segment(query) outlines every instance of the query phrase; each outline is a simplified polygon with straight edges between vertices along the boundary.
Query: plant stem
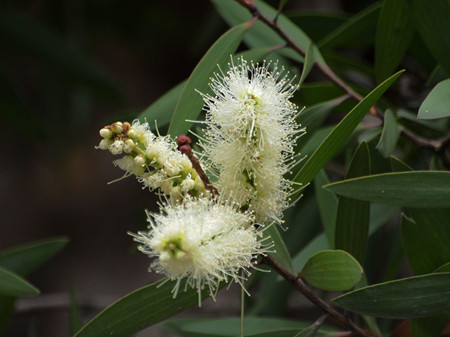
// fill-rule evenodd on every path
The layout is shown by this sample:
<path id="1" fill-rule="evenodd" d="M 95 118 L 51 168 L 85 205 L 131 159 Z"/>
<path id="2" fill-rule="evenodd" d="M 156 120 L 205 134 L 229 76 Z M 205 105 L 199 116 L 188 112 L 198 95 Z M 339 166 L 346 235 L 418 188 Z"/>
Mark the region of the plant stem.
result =
<path id="1" fill-rule="evenodd" d="M 332 307 L 331 305 L 315 295 L 313 293 L 305 284 L 301 277 L 298 277 L 290 273 L 286 270 L 279 264 L 269 255 L 262 255 L 262 262 L 269 266 L 279 274 L 287 281 L 303 294 L 307 298 L 314 304 L 319 307 L 325 312 L 329 314 L 338 324 L 345 328 L 350 330 L 357 336 L 363 337 L 367 337 L 372 336 L 357 325 L 347 317 Z"/>

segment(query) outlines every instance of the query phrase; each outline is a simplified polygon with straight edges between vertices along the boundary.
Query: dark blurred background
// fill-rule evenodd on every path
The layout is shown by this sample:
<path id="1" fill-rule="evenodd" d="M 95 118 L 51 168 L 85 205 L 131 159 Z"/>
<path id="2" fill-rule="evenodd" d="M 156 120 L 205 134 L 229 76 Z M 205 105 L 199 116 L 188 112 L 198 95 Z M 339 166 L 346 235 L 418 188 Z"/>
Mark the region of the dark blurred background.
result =
<path id="1" fill-rule="evenodd" d="M 62 235 L 70 238 L 70 243 L 60 254 L 32 275 L 29 280 L 43 291 L 40 297 L 19 300 L 16 312 L 5 336 L 29 336 L 31 331 L 38 336 L 67 336 L 69 296 L 70 289 L 75 289 L 85 323 L 102 308 L 135 289 L 155 280 L 155 276 L 147 272 L 149 260 L 141 254 L 134 254 L 133 242 L 125 232 L 139 230 L 146 225 L 144 208 L 154 209 L 154 197 L 131 178 L 107 186 L 109 181 L 119 178 L 122 173 L 112 165 L 113 157 L 105 151 L 94 150 L 99 141 L 98 130 L 104 125 L 117 120 L 131 120 L 165 92 L 187 77 L 210 45 L 228 28 L 208 1 L 126 1 L 111 0 L 57 1 L 53 0 L 23 1 L 1 1 L 0 10 L 0 109 L 2 156 L 0 163 L 0 250 L 19 244 L 48 237 Z M 357 11 L 366 4 L 334 1 L 292 1 L 287 5 L 291 8 L 326 8 L 333 10 L 352 8 Z M 215 312 L 238 314 L 239 300 L 237 294 L 232 291 L 222 293 L 217 306 L 206 304 Z M 158 327 L 143 331 L 139 336 L 159 336 Z"/>

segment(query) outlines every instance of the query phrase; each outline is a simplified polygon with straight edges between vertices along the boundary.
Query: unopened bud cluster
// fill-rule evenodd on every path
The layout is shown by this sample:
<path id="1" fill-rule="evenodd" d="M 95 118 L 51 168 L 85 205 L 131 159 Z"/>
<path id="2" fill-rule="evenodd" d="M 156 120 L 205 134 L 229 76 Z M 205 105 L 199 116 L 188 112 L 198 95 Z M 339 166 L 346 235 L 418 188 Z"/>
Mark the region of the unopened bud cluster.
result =
<path id="1" fill-rule="evenodd" d="M 203 193 L 205 189 L 203 182 L 194 169 L 188 157 L 177 150 L 177 144 L 168 136 L 156 136 L 150 129 L 148 123 L 141 123 L 136 120 L 131 125 L 127 122 L 116 122 L 101 129 L 99 133 L 102 139 L 97 147 L 99 149 L 108 150 L 114 155 L 127 154 L 120 159 L 115 160 L 114 164 L 126 172 L 124 177 L 133 175 L 146 187 L 153 191 L 158 189 L 164 194 L 175 200 L 181 200 L 188 194 L 193 196 L 197 196 Z"/>

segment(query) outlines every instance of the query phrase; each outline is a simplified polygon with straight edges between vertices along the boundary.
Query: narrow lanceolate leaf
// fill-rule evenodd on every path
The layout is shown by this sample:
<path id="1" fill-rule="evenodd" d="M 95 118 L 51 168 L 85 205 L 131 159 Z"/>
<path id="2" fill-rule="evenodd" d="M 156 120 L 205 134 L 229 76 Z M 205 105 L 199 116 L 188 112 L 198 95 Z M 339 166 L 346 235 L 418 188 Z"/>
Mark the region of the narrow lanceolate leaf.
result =
<path id="1" fill-rule="evenodd" d="M 332 131 L 309 158 L 305 165 L 303 166 L 294 179 L 295 182 L 305 185 L 311 181 L 325 164 L 329 161 L 342 146 L 365 115 L 382 94 L 390 87 L 401 74 L 403 72 L 399 72 L 381 84 L 368 95 L 349 112 L 346 116 Z"/>
<path id="2" fill-rule="evenodd" d="M 160 286 L 161 282 L 157 282 L 138 289 L 122 298 L 117 301 L 105 309 L 80 330 L 75 336 L 80 337 L 115 336 L 129 336 L 145 328 L 168 318 L 198 304 L 198 294 L 196 290 L 189 288 L 186 292 L 180 291 L 174 300 L 172 290 L 174 286 L 174 282 L 168 282 Z M 206 292 L 202 296 L 206 298 Z"/>
<path id="3" fill-rule="evenodd" d="M 420 106 L 417 118 L 424 119 L 430 119 L 441 118 L 450 116 L 450 79 L 446 79 L 436 85 L 433 89 L 428 95 Z"/>
<path id="4" fill-rule="evenodd" d="M 314 185 L 316 200 L 318 206 L 321 219 L 324 230 L 328 240 L 329 247 L 334 248 L 334 238 L 336 218 L 337 209 L 338 201 L 334 194 L 322 188 L 322 187 L 330 182 L 324 170 L 321 170 L 314 180 Z"/>
<path id="5" fill-rule="evenodd" d="M 450 75 L 450 59 L 448 56 L 450 53 L 450 34 L 447 33 L 450 31 L 450 4 L 448 1 L 436 0 L 429 0 L 425 1 L 421 0 L 408 0 L 410 12 L 415 26 L 429 50 L 435 58 Z"/>
<path id="6" fill-rule="evenodd" d="M 387 110 L 384 116 L 384 121 L 382 133 L 379 141 L 376 148 L 381 154 L 384 158 L 388 158 L 393 152 L 395 148 L 400 134 L 400 130 L 397 123 L 395 116 L 391 110 Z"/>
<path id="7" fill-rule="evenodd" d="M 191 319 L 180 319 L 170 320 L 162 324 L 164 329 L 172 333 L 183 336 L 202 337 L 233 337 L 240 336 L 241 328 L 241 322 L 240 318 L 208 319 Z M 293 337 L 299 329 L 304 329 L 308 327 L 309 323 L 284 319 L 280 319 L 267 317 L 246 317 L 244 320 L 244 336 L 249 337 Z M 329 328 L 318 330 L 316 336 L 330 336 L 334 331 Z"/>
<path id="8" fill-rule="evenodd" d="M 245 23 L 232 28 L 220 37 L 210 48 L 197 65 L 187 81 L 185 86 L 175 108 L 169 128 L 168 133 L 174 137 L 178 135 L 186 133 L 192 123 L 185 120 L 195 120 L 201 112 L 203 104 L 203 99 L 197 91 L 204 92 L 208 91 L 208 85 L 209 79 L 214 72 L 219 70 L 218 65 L 224 67 L 230 60 L 230 55 L 234 53 L 241 41 L 246 31 L 252 25 L 249 23 Z"/>
<path id="9" fill-rule="evenodd" d="M 181 94 L 186 83 L 187 82 L 183 81 L 171 89 L 162 96 L 142 112 L 138 117 L 141 123 L 146 122 L 153 128 L 155 127 L 155 121 L 157 122 L 156 126 L 161 127 L 167 125 L 170 121 L 178 100 Z"/>
<path id="10" fill-rule="evenodd" d="M 406 0 L 384 0 L 382 6 L 377 28 L 375 47 L 375 77 L 379 83 L 393 73 L 401 61 L 411 41 L 414 34 L 414 27 L 408 10 L 406 4 Z"/>
<path id="11" fill-rule="evenodd" d="M 411 327 L 411 336 L 416 337 L 440 337 L 447 323 L 450 322 L 450 312 L 446 312 L 448 313 L 443 313 L 435 316 L 413 319 L 410 321 Z"/>
<path id="12" fill-rule="evenodd" d="M 445 209 L 408 209 L 409 213 L 413 217 L 410 219 L 403 215 L 401 226 L 402 239 L 405 252 L 412 270 L 417 275 L 431 273 L 442 265 L 450 261 L 450 208 Z"/>
<path id="13" fill-rule="evenodd" d="M 264 236 L 271 238 L 265 242 L 273 242 L 274 246 L 273 250 L 275 251 L 272 256 L 278 263 L 291 273 L 295 273 L 292 261 L 290 255 L 286 246 L 282 238 L 276 225 L 272 225 L 264 231 Z"/>
<path id="14" fill-rule="evenodd" d="M 318 42 L 317 45 L 321 50 L 338 47 L 350 43 L 354 43 L 355 40 L 364 36 L 365 41 L 370 42 L 371 38 L 375 36 L 375 29 L 381 5 L 378 3 L 365 9 L 353 17 L 348 20 L 336 29 L 327 35 Z"/>
<path id="15" fill-rule="evenodd" d="M 303 67 L 301 75 L 299 82 L 299 85 L 301 85 L 309 74 L 313 67 L 316 61 L 316 56 L 320 53 L 317 48 L 313 42 L 310 42 L 307 47 L 304 60 Z"/>
<path id="16" fill-rule="evenodd" d="M 300 274 L 308 283 L 317 288 L 330 291 L 342 291 L 350 289 L 356 285 L 360 280 L 363 273 L 363 269 L 355 259 L 349 253 L 339 250 L 325 250 L 314 255 L 307 261 Z"/>
<path id="17" fill-rule="evenodd" d="M 368 238 L 370 217 L 370 204 L 369 202 L 346 197 L 342 196 L 338 202 L 335 233 L 335 248 L 344 250 L 352 255 L 359 263 L 363 263 L 366 251 Z M 346 178 L 353 178 L 370 174 L 370 152 L 367 143 L 363 142 L 358 147 L 353 157 L 347 173 Z"/>
<path id="18" fill-rule="evenodd" d="M 341 296 L 334 299 L 334 303 L 343 308 L 353 312 L 380 317 L 398 319 L 426 317 L 450 310 L 450 273 L 438 273 L 401 279 L 362 288 Z"/>
<path id="19" fill-rule="evenodd" d="M 64 248 L 70 240 L 64 237 L 60 237 L 58 238 L 52 238 L 43 240 L 14 247 L 0 252 L 0 266 L 7 268 L 22 276 L 27 276 L 32 272 L 50 259 Z"/>
<path id="20" fill-rule="evenodd" d="M 411 172 L 387 173 L 346 180 L 330 184 L 324 187 L 337 194 L 357 199 L 380 203 L 409 207 L 422 208 L 443 208 L 450 207 L 450 172 L 438 171 L 415 171 Z"/>
<path id="21" fill-rule="evenodd" d="M 33 296 L 40 294 L 39 290 L 27 281 L 15 273 L 5 268 L 0 267 L 0 295 L 14 297 Z"/>

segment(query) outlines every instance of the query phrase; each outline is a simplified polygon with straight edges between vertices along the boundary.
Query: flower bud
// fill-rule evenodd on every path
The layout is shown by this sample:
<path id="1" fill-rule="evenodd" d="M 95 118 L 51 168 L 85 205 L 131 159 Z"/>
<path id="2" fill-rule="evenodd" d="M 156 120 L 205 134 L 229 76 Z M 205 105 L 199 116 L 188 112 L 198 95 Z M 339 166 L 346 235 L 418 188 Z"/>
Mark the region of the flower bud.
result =
<path id="1" fill-rule="evenodd" d="M 122 122 L 118 121 L 119 122 L 116 122 L 112 124 L 111 125 L 111 131 L 117 134 L 122 132 L 123 130 L 123 126 Z"/>
<path id="2" fill-rule="evenodd" d="M 146 162 L 144 156 L 140 154 L 141 155 L 137 155 L 134 159 L 134 160 L 136 164 L 136 165 L 140 166 L 144 166 Z"/>
<path id="3" fill-rule="evenodd" d="M 127 135 L 129 138 L 134 140 L 135 139 L 137 135 L 136 131 L 132 128 L 131 127 L 127 133 Z"/>
<path id="4" fill-rule="evenodd" d="M 123 151 L 127 153 L 131 153 L 135 145 L 133 141 L 134 140 L 128 139 L 127 139 L 124 144 Z"/>
<path id="5" fill-rule="evenodd" d="M 110 146 L 112 143 L 113 142 L 109 139 L 102 139 L 99 144 L 97 148 L 103 150 L 108 150 Z"/>
<path id="6" fill-rule="evenodd" d="M 102 128 L 99 132 L 100 136 L 105 139 L 110 139 L 112 135 L 112 131 L 111 130 L 106 128 Z"/>
<path id="7" fill-rule="evenodd" d="M 181 184 L 181 189 L 184 193 L 188 192 L 194 188 L 195 186 L 195 182 L 194 180 L 190 178 L 186 178 Z"/>

